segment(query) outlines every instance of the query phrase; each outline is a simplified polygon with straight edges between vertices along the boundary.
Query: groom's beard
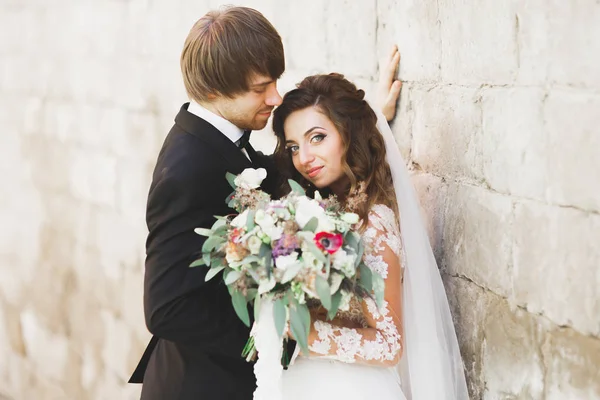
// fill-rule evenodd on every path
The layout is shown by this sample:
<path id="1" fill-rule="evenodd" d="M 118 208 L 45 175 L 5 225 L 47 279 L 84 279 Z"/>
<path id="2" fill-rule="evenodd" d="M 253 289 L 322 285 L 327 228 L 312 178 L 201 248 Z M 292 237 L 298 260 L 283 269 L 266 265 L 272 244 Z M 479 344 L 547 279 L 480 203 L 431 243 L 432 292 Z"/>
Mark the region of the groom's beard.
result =
<path id="1" fill-rule="evenodd" d="M 227 119 L 236 126 L 241 129 L 248 130 L 261 130 L 266 127 L 272 112 L 272 109 L 265 110 L 261 110 L 253 115 L 232 115 Z"/>

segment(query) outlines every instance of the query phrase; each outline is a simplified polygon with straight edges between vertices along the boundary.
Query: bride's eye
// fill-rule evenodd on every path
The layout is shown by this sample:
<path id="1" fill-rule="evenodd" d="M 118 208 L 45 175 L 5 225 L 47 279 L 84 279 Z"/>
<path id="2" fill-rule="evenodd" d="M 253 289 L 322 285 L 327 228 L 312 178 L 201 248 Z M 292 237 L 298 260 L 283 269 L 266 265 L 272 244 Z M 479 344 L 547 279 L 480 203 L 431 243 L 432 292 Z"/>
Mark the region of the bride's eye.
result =
<path id="1" fill-rule="evenodd" d="M 311 143 L 318 143 L 322 141 L 326 136 L 325 134 L 320 133 L 318 134 L 317 134 L 312 137 L 311 138 Z"/>
<path id="2" fill-rule="evenodd" d="M 292 155 L 295 154 L 299 150 L 299 146 L 295 145 L 291 145 L 287 147 L 287 149 Z"/>

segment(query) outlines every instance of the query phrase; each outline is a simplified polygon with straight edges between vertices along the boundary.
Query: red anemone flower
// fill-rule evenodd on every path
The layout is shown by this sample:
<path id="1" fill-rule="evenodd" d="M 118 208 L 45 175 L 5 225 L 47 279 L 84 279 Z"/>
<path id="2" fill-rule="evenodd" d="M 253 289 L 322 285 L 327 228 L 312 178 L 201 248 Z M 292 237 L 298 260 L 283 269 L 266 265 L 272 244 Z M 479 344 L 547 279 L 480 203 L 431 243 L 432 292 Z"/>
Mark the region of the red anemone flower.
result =
<path id="1" fill-rule="evenodd" d="M 319 248 L 326 251 L 330 254 L 334 253 L 342 246 L 343 242 L 343 238 L 342 234 L 336 233 L 338 234 L 333 234 L 326 232 L 320 232 L 316 234 L 314 239 L 317 246 Z"/>

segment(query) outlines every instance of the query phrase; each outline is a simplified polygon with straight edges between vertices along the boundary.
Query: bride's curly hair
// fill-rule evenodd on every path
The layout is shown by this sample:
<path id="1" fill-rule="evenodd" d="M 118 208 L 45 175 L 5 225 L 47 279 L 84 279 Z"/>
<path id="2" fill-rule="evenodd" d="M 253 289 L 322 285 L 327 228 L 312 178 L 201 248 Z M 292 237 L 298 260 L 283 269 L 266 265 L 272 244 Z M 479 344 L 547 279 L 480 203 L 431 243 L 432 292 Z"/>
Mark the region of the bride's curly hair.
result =
<path id="1" fill-rule="evenodd" d="M 287 149 L 284 128 L 285 121 L 293 113 L 313 106 L 331 121 L 341 135 L 344 148 L 342 165 L 350 184 L 342 200 L 342 205 L 349 206 L 357 213 L 366 226 L 370 209 L 375 204 L 385 204 L 397 213 L 397 205 L 390 168 L 386 160 L 386 152 L 384 140 L 376 126 L 377 116 L 364 98 L 365 93 L 337 72 L 326 75 L 315 75 L 307 77 L 292 90 L 285 95 L 281 105 L 274 110 L 273 129 L 278 140 L 275 152 L 275 161 L 281 174 L 281 195 L 290 190 L 286 179 L 293 179 L 309 190 L 313 187 L 294 167 L 290 153 Z M 355 194 L 363 194 L 364 200 L 350 206 Z"/>

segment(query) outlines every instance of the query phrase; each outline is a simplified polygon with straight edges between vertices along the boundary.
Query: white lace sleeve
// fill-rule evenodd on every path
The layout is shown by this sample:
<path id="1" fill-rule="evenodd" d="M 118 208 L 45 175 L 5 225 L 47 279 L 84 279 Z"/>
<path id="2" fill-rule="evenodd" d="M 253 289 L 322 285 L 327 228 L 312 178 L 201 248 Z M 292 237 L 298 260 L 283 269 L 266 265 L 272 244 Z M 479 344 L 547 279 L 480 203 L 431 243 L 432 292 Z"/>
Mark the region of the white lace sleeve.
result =
<path id="1" fill-rule="evenodd" d="M 365 244 L 364 262 L 370 268 L 383 276 L 386 283 L 383 308 L 378 309 L 374 301 L 369 299 L 363 302 L 362 306 L 367 328 L 349 328 L 321 320 L 314 320 L 309 339 L 309 345 L 312 355 L 322 356 L 349 363 L 357 362 L 390 366 L 397 364 L 401 356 L 402 344 L 402 316 L 401 259 L 403 254 L 398 222 L 393 211 L 384 205 L 376 205 L 369 214 L 369 224 L 363 236 Z"/>

